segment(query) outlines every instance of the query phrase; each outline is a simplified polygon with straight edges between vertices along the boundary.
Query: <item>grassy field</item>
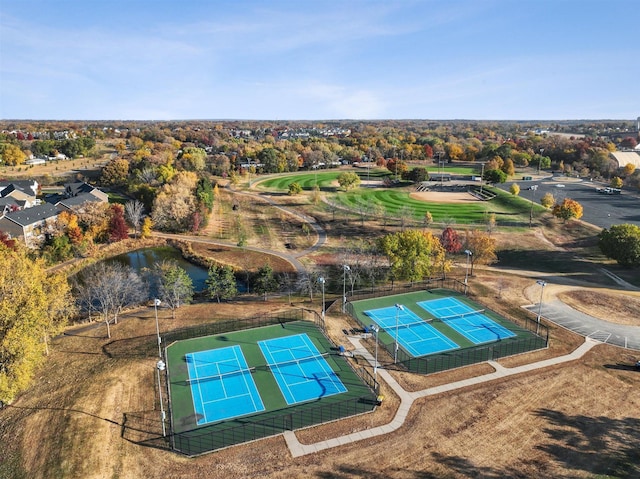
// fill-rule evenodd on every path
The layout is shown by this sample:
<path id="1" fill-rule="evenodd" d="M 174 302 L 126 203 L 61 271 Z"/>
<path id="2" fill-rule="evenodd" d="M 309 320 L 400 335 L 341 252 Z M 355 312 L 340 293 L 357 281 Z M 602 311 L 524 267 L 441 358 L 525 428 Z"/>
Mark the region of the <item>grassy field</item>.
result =
<path id="1" fill-rule="evenodd" d="M 362 187 L 346 191 L 340 191 L 336 181 L 340 171 L 323 172 L 280 176 L 262 181 L 255 186 L 259 189 L 280 192 L 288 191 L 289 184 L 296 182 L 306 191 L 312 191 L 316 185 L 323 193 L 328 194 L 327 200 L 356 214 L 362 211 L 369 215 L 373 214 L 371 208 L 377 204 L 384 209 L 386 217 L 396 217 L 401 210 L 409 210 L 412 221 L 423 222 L 426 212 L 431 213 L 434 222 L 448 222 L 452 220 L 461 224 L 484 224 L 490 214 L 495 214 L 497 224 L 507 225 L 528 224 L 531 207 L 531 202 L 505 192 L 497 188 L 485 187 L 497 196 L 489 202 L 465 203 L 452 203 L 432 202 L 411 198 L 410 193 L 415 191 L 415 186 L 407 182 L 399 184 L 392 188 L 372 188 Z M 388 170 L 374 169 L 368 177 L 366 171 L 356 170 L 362 180 L 378 181 L 393 177 Z M 539 205 L 533 204 L 534 215 L 538 216 L 546 210 Z M 472 170 L 472 168 L 456 168 L 460 170 Z"/>
<path id="2" fill-rule="evenodd" d="M 54 340 L 52 352 L 34 385 L 11 406 L 0 410 L 0 437 L 3 453 L 0 478 L 174 478 L 223 477 L 230 479 L 252 477 L 287 478 L 309 477 L 438 478 L 499 477 L 625 478 L 638 477 L 640 460 L 636 445 L 640 440 L 640 399 L 635 392 L 640 385 L 640 375 L 622 365 L 630 361 L 630 353 L 608 346 L 598 346 L 583 360 L 574 363 L 421 400 L 415 403 L 404 426 L 396 432 L 292 460 L 283 439 L 279 436 L 188 459 L 164 449 L 161 437 L 155 373 L 153 308 L 146 308 L 123 318 L 113 329 L 113 339 L 107 340 L 102 329 L 79 330 Z M 385 402 L 374 412 L 297 432 L 302 442 L 311 442 L 389 423 L 398 404 L 391 390 L 384 390 Z M 217 314 L 262 312 L 282 307 L 282 303 L 262 302 L 238 304 L 205 304 L 180 308 L 174 321 L 166 310 L 160 312 L 161 331 L 215 320 Z M 428 376 L 392 373 L 404 387 L 424 388 L 486 373 L 474 366 Z M 571 351 L 580 340 L 562 329 L 553 329 L 550 349 L 506 359 L 505 366 L 533 361 Z M 514 275 L 501 295 L 500 303 L 521 304 L 525 282 Z M 340 315 L 328 315 L 329 334 L 340 342 L 342 328 L 350 324 Z M 496 277 L 482 276 L 473 280 L 488 287 L 495 285 Z"/>
<path id="3" fill-rule="evenodd" d="M 189 459 L 168 451 L 162 439 L 155 364 L 157 356 L 153 307 L 126 313 L 112 329 L 113 338 L 106 339 L 104 325 L 78 326 L 52 341 L 51 350 L 32 387 L 0 411 L 0 479 L 45 478 L 161 478 L 194 479 L 202 477 L 246 478 L 341 477 L 448 479 L 475 477 L 640 478 L 640 396 L 640 374 L 631 366 L 638 358 L 638 353 L 601 344 L 581 360 L 415 401 L 403 426 L 394 432 L 293 460 L 283 438 L 277 436 Z M 633 295 L 600 272 L 603 266 L 638 283 L 637 271 L 622 271 L 598 253 L 594 243 L 597 232 L 578 222 L 561 223 L 545 215 L 537 229 L 499 228 L 491 234 L 498 244 L 499 264 L 477 268 L 470 280 L 472 298 L 508 318 L 526 315 L 521 306 L 539 301 L 540 289 L 534 281 L 541 276 L 549 281 L 544 300 L 555 299 L 555 290 L 575 289 L 589 295 L 605 317 L 624 317 L 629 324 L 639 326 L 637 311 L 623 309 Z M 293 245 L 300 249 L 309 241 L 298 222 L 257 198 L 226 193 L 225 208 L 238 200 L 237 224 L 228 211 L 217 213 L 211 228 L 235 239 L 238 228 L 248 230 L 250 244 L 265 242 L 265 247 L 286 250 L 279 232 L 289 233 Z M 378 217 L 359 222 L 339 215 L 336 219 L 325 204 L 314 205 L 305 194 L 291 198 L 280 191 L 272 199 L 317 217 L 329 235 L 324 248 L 304 258 L 310 269 L 326 270 L 339 264 L 345 243 L 366 241 L 397 226 L 382 227 Z M 221 316 L 245 317 L 286 308 L 291 300 L 253 300 L 181 306 L 174 320 L 168 310 L 160 310 L 160 331 L 214 322 Z M 385 383 L 381 384 L 385 401 L 377 411 L 295 432 L 301 442 L 310 443 L 391 423 L 400 401 Z M 486 363 L 426 376 L 391 370 L 393 378 L 407 390 L 417 390 L 494 372 L 492 365 Z M 584 339 L 550 323 L 550 348 L 499 360 L 500 365 L 511 367 L 566 354 L 576 348 Z M 232 252 L 208 246 L 198 251 L 212 256 L 224 254 L 227 263 L 254 267 L 262 262 L 258 253 L 251 256 L 241 249 Z M 328 335 L 338 344 L 349 344 L 341 330 L 358 326 L 341 313 L 327 313 Z M 501 200 L 528 221 L 527 203 L 508 195 Z M 295 305 L 320 311 L 320 301 L 297 297 L 292 300 Z M 464 276 L 464 264 L 449 274 Z M 439 226 L 431 228 L 436 235 L 443 229 Z"/>
<path id="4" fill-rule="evenodd" d="M 306 191 L 311 191 L 316 185 L 323 191 L 337 191 L 338 187 L 337 181 L 337 177 L 346 171 L 356 173 L 362 180 L 379 181 L 392 177 L 392 173 L 385 169 L 372 168 L 370 172 L 362 169 L 346 170 L 330 170 L 332 171 L 320 170 L 317 172 L 308 172 L 279 176 L 261 181 L 255 186 L 259 189 L 265 189 L 280 192 L 287 192 L 290 184 L 296 182 Z"/>

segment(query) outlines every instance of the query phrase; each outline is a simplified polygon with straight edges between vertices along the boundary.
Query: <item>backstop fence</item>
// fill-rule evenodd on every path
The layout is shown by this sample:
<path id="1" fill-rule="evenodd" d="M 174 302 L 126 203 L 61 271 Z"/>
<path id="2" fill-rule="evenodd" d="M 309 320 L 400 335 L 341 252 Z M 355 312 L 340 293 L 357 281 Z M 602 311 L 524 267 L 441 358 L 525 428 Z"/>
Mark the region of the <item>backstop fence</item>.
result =
<path id="1" fill-rule="evenodd" d="M 211 335 L 219 334 L 232 331 L 236 331 L 272 325 L 304 320 L 313 321 L 316 326 L 324 332 L 325 326 L 322 317 L 312 310 L 298 308 L 296 309 L 290 309 L 279 312 L 267 313 L 248 318 L 244 318 L 217 316 L 214 322 L 180 329 L 165 333 L 162 338 L 163 348 L 176 341 Z"/>

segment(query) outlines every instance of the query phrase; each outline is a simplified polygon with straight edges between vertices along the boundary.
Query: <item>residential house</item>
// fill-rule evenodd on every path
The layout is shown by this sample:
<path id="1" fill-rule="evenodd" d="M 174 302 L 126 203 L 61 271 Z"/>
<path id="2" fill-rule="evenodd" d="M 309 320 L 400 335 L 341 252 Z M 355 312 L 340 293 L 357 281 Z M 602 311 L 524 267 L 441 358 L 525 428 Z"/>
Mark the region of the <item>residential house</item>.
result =
<path id="1" fill-rule="evenodd" d="M 25 207 L 25 202 L 17 200 L 10 196 L 5 197 L 0 197 L 0 216 L 1 218 L 4 214 L 22 209 Z"/>
<path id="2" fill-rule="evenodd" d="M 108 202 L 108 195 L 99 189 L 85 182 L 75 182 L 73 183 L 69 183 L 64 185 L 65 189 L 65 196 L 68 198 L 76 197 L 83 194 L 89 194 L 94 196 L 103 202 Z"/>
<path id="3" fill-rule="evenodd" d="M 7 182 L 9 181 L 0 182 L 0 198 L 12 198 L 19 203 L 21 208 L 29 208 L 38 204 L 39 202 L 36 197 L 39 185 L 36 181 L 20 180 L 16 181 Z"/>
<path id="4" fill-rule="evenodd" d="M 55 205 L 59 211 L 70 210 L 76 210 L 86 203 L 103 202 L 108 202 L 108 199 L 105 194 L 98 190 L 103 195 L 98 195 L 90 193 L 84 193 L 68 198 L 63 198 L 56 202 Z"/>
<path id="5" fill-rule="evenodd" d="M 26 209 L 5 214 L 0 220 L 0 230 L 6 233 L 12 238 L 21 238 L 28 247 L 37 247 L 44 241 L 46 234 L 52 232 L 59 213 L 57 208 L 51 204 L 46 203 L 41 205 L 36 206 Z"/>

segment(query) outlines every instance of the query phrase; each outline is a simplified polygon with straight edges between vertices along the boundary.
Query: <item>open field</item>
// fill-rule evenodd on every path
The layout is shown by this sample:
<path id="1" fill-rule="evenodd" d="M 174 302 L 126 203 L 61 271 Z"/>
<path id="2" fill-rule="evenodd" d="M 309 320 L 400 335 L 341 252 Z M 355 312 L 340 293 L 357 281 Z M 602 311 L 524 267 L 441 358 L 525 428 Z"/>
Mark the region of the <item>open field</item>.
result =
<path id="1" fill-rule="evenodd" d="M 639 353 L 600 344 L 580 361 L 421 400 L 414 405 L 404 426 L 397 432 L 292 460 L 283 438 L 276 437 L 190 459 L 168 452 L 162 444 L 155 377 L 156 348 L 153 309 L 145 308 L 129 314 L 112 330 L 113 338 L 107 341 L 103 324 L 54 339 L 51 352 L 34 385 L 11 405 L 0 410 L 0 478 L 178 478 L 223 477 L 227 478 L 356 477 L 379 478 L 549 477 L 570 478 L 613 477 L 639 477 L 640 409 L 640 374 L 631 368 Z M 545 290 L 545 300 L 557 297 L 582 304 L 588 314 L 614 316 L 633 325 L 637 319 L 637 305 L 600 268 L 625 274 L 598 254 L 594 239 L 598 231 L 579 223 L 561 223 L 543 218 L 541 228 L 519 230 L 499 228 L 491 234 L 498 244 L 499 264 L 477 268 L 470 282 L 471 298 L 508 317 L 527 314 L 520 306 L 538 301 L 540 290 L 534 279 L 543 277 L 551 282 Z M 246 231 L 248 244 L 263 244 L 278 251 L 289 251 L 281 237 L 288 230 L 290 243 L 302 249 L 310 240 L 298 221 L 258 200 L 225 191 L 217 214 L 206 236 L 237 239 L 237 231 Z M 326 246 L 304 258 L 311 268 L 334 268 L 345 245 L 395 230 L 400 225 L 338 213 L 324 203 L 314 204 L 307 196 L 272 195 L 272 199 L 315 217 L 328 233 Z M 214 317 L 233 315 L 239 317 L 287 308 L 290 301 L 253 301 L 197 304 L 181 308 L 173 321 L 168 311 L 160 310 L 161 331 L 212 321 Z M 383 383 L 384 404 L 372 413 L 296 432 L 304 444 L 388 423 L 398 407 L 398 397 Z M 491 372 L 492 366 L 485 363 L 427 376 L 393 371 L 394 378 L 407 390 L 417 390 Z M 569 353 L 582 342 L 582 338 L 552 325 L 550 348 L 500 360 L 506 368 Z M 203 245 L 193 249 L 242 268 L 262 260 L 260 253 L 250 255 L 244 250 Z M 342 329 L 356 326 L 340 313 L 327 315 L 328 334 L 339 344 L 345 343 Z M 314 302 L 296 296 L 293 305 L 321 311 L 317 295 Z M 459 257 L 453 275 L 464 276 L 464 265 Z M 467 205 L 449 201 L 450 212 Z M 241 207 L 235 217 L 229 212 L 235 201 Z M 441 226 L 431 227 L 435 235 L 441 233 Z M 327 291 L 328 299 L 336 297 L 336 291 Z M 522 216 L 529 214 L 524 200 Z M 434 206 L 443 200 L 433 197 Z"/>
<path id="2" fill-rule="evenodd" d="M 609 346 L 598 346 L 583 361 L 420 401 L 414 406 L 403 429 L 366 443 L 356 443 L 292 460 L 281 436 L 191 459 L 168 452 L 161 447 L 159 416 L 154 379 L 154 332 L 153 309 L 147 308 L 130 315 L 113 328 L 114 338 L 106 341 L 102 326 L 55 339 L 53 351 L 35 386 L 0 413 L 0 436 L 8 458 L 0 466 L 0 477 L 189 478 L 222 474 L 229 478 L 262 477 L 418 477 L 590 477 L 594 474 L 608 474 L 612 477 L 633 477 L 640 461 L 636 445 L 640 439 L 640 398 L 632 392 L 640 386 L 640 374 L 625 366 L 632 358 L 629 353 Z M 168 312 L 160 311 L 161 330 L 212 320 L 212 315 L 280 309 L 281 303 L 261 302 L 257 304 L 204 304 L 181 308 L 175 321 Z M 389 399 L 374 413 L 309 429 L 298 434 L 305 443 L 388 422 L 394 407 L 393 395 L 385 392 Z M 402 373 L 396 376 L 404 382 L 421 379 L 421 387 L 484 373 L 481 365 L 423 377 Z M 579 343 L 570 332 L 555 331 L 550 349 L 518 357 L 518 361 L 539 360 L 541 355 L 558 355 Z M 523 295 L 526 282 L 515 278 L 502 294 L 504 299 Z M 330 334 L 339 336 L 344 317 L 328 316 Z M 481 284 L 492 284 L 495 280 L 488 276 Z"/>

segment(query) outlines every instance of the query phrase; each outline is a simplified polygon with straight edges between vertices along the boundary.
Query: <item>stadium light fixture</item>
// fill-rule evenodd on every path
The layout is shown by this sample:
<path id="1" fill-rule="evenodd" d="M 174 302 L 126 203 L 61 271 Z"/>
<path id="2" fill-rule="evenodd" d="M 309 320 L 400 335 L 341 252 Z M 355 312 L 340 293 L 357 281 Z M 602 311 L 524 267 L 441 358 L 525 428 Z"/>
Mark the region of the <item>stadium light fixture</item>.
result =
<path id="1" fill-rule="evenodd" d="M 403 305 L 399 304 L 395 304 L 396 310 L 396 316 L 395 337 L 394 359 L 394 364 L 398 363 L 397 362 L 398 351 L 399 347 L 398 340 L 399 314 L 400 310 L 404 311 L 404 309 Z"/>
<path id="2" fill-rule="evenodd" d="M 547 284 L 547 282 L 543 280 L 537 280 L 536 283 L 541 286 L 541 293 L 540 297 L 539 308 L 537 318 L 537 323 L 536 334 L 539 334 L 539 330 L 541 317 L 541 313 L 543 300 L 543 296 L 544 288 Z"/>
<path id="3" fill-rule="evenodd" d="M 156 365 L 158 384 L 159 395 L 161 414 L 162 431 L 163 437 L 166 437 L 166 432 L 165 421 L 166 417 L 163 404 L 162 393 L 161 381 L 160 372 L 165 370 L 166 364 L 161 360 L 159 360 Z"/>
<path id="4" fill-rule="evenodd" d="M 322 312 L 321 314 L 323 322 L 325 318 L 325 278 L 321 276 L 321 277 L 318 278 L 318 282 L 322 285 Z"/>
<path id="5" fill-rule="evenodd" d="M 370 324 L 370 329 L 374 331 L 375 335 L 375 353 L 374 374 L 374 381 L 378 382 L 377 381 L 377 377 L 378 359 L 378 336 L 379 328 L 377 325 L 373 324 L 371 326 Z"/>
<path id="6" fill-rule="evenodd" d="M 161 340 L 159 328 L 158 315 L 157 308 L 161 303 L 160 299 L 155 298 L 154 300 L 154 304 L 155 318 L 157 334 L 158 350 L 160 359 L 162 359 Z"/>
<path id="7" fill-rule="evenodd" d="M 467 294 L 468 278 L 469 270 L 470 258 L 473 254 L 472 251 L 471 251 L 467 249 L 463 252 L 467 255 L 466 268 L 465 278 L 464 285 L 464 292 L 465 296 Z"/>
<path id="8" fill-rule="evenodd" d="M 344 264 L 343 267 L 343 299 L 342 312 L 345 313 L 346 311 L 346 275 L 347 271 L 351 271 L 351 269 L 349 265 Z"/>

